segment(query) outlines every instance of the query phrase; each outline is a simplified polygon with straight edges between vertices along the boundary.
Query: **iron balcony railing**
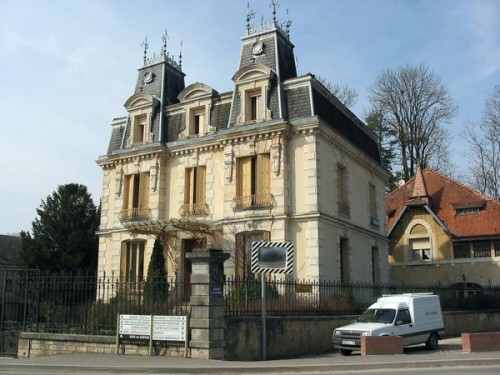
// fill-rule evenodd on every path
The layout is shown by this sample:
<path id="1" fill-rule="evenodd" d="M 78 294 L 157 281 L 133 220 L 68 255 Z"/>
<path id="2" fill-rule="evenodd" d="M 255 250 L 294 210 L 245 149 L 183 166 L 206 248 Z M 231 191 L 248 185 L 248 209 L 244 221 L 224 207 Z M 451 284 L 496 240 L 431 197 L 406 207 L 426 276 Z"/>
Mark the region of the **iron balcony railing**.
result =
<path id="1" fill-rule="evenodd" d="M 272 206 L 273 198 L 272 194 L 255 194 L 251 195 L 248 195 L 236 197 L 233 198 L 232 208 L 236 210 L 240 209 L 259 208 L 266 208 Z"/>
<path id="2" fill-rule="evenodd" d="M 192 204 L 183 204 L 180 209 L 179 211 L 179 215 L 184 217 L 187 216 L 208 215 L 209 213 L 209 208 L 207 204 L 205 203 L 196 203 Z"/>
<path id="3" fill-rule="evenodd" d="M 122 221 L 141 220 L 145 220 L 150 219 L 150 212 L 151 212 L 149 208 L 130 208 L 128 209 L 124 209 L 121 211 L 120 220 Z"/>

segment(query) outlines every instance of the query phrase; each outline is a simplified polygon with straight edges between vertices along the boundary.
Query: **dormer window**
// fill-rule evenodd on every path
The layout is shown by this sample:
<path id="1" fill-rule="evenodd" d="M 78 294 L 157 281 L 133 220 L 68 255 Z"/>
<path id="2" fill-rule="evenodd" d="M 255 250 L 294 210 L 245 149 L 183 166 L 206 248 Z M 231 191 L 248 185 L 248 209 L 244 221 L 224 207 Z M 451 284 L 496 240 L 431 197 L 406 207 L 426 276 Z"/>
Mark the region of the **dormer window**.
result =
<path id="1" fill-rule="evenodd" d="M 189 135 L 192 136 L 201 136 L 205 134 L 205 108 L 199 108 L 191 110 L 191 117 Z"/>
<path id="2" fill-rule="evenodd" d="M 155 107 L 160 103 L 156 99 L 149 94 L 144 93 L 140 93 L 134 95 L 128 99 L 124 106 L 127 110 L 129 114 L 128 126 L 130 130 L 126 131 L 129 135 L 126 140 L 126 146 L 129 147 L 145 144 L 154 140 L 154 136 L 152 133 L 152 120 L 154 116 Z"/>
<path id="3" fill-rule="evenodd" d="M 235 109 L 237 115 L 235 119 L 236 124 L 248 124 L 268 120 L 273 117 L 270 108 L 268 107 L 269 93 L 274 72 L 267 66 L 259 64 L 252 64 L 242 68 L 233 76 L 233 80 L 236 84 L 240 100 L 239 107 Z"/>
<path id="4" fill-rule="evenodd" d="M 456 214 L 459 215 L 467 215 L 478 214 L 479 212 L 479 208 L 475 207 L 470 207 L 466 208 L 457 208 L 456 210 Z"/>
<path id="5" fill-rule="evenodd" d="M 472 215 L 479 214 L 480 210 L 486 205 L 486 201 L 482 200 L 481 201 L 469 202 L 454 204 L 450 205 L 454 208 L 456 215 Z"/>
<path id="6" fill-rule="evenodd" d="M 184 139 L 192 137 L 199 137 L 214 133 L 217 129 L 211 125 L 211 114 L 214 107 L 214 98 L 218 96 L 218 93 L 209 86 L 202 83 L 195 83 L 182 90 L 178 97 L 179 100 L 185 112 L 185 128 L 179 134 L 179 139 Z"/>
<path id="7" fill-rule="evenodd" d="M 247 103 L 246 116 L 247 116 L 246 121 L 256 121 L 260 120 L 264 118 L 263 113 L 262 98 L 261 91 L 260 90 L 256 91 L 251 91 L 247 92 L 246 105 Z"/>
<path id="8" fill-rule="evenodd" d="M 141 115 L 135 116 L 133 122 L 133 132 L 132 136 L 133 142 L 131 142 L 135 145 L 138 144 L 142 144 L 146 143 L 148 139 L 147 135 L 148 135 L 147 117 L 146 113 Z"/>

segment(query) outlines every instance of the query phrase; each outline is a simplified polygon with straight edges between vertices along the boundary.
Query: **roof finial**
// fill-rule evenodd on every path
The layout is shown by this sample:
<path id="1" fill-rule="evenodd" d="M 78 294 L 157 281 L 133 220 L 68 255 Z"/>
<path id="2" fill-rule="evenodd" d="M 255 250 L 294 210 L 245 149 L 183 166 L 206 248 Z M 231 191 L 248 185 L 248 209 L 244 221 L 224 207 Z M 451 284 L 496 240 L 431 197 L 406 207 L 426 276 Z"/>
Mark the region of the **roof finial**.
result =
<path id="1" fill-rule="evenodd" d="M 179 69 L 182 70 L 182 52 L 183 42 L 181 39 L 180 47 L 179 62 Z"/>
<path id="2" fill-rule="evenodd" d="M 169 38 L 168 35 L 167 29 L 165 29 L 165 31 L 162 36 L 163 45 L 162 50 L 162 52 L 163 56 L 168 55 L 167 48 L 167 42 Z"/>
<path id="3" fill-rule="evenodd" d="M 250 8 L 250 4 L 251 3 L 247 2 L 247 9 L 248 9 L 247 13 L 246 22 L 247 22 L 246 26 L 247 30 L 247 34 L 251 33 L 250 32 L 250 22 L 255 16 L 255 12 Z"/>
<path id="4" fill-rule="evenodd" d="M 289 19 L 284 23 L 284 27 L 286 34 L 286 35 L 289 39 L 290 33 L 290 27 L 292 23 L 293 22 Z M 288 19 L 289 14 L 289 10 L 287 9 L 286 8 L 286 13 Z"/>
<path id="5" fill-rule="evenodd" d="M 279 0 L 272 0 L 270 6 L 271 7 L 273 8 L 273 13 L 272 11 L 273 17 L 273 22 L 276 23 L 276 8 L 279 7 Z"/>
<path id="6" fill-rule="evenodd" d="M 149 47 L 147 39 L 147 35 L 144 40 L 141 44 L 142 45 L 140 46 L 144 48 L 144 52 L 143 61 L 144 65 L 146 65 L 147 57 L 147 51 Z"/>

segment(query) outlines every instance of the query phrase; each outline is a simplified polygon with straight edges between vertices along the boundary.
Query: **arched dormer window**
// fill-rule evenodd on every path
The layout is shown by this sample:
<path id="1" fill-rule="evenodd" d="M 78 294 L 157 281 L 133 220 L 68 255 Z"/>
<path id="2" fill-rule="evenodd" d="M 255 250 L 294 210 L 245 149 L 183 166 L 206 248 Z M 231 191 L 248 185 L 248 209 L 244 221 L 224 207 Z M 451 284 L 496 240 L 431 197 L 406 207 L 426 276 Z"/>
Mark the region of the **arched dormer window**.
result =
<path id="1" fill-rule="evenodd" d="M 129 98 L 124 105 L 129 114 L 130 136 L 128 137 L 126 145 L 130 147 L 152 142 L 154 139 L 152 132 L 153 111 L 157 101 L 152 95 L 144 93 L 139 93 Z"/>
<path id="2" fill-rule="evenodd" d="M 210 125 L 210 116 L 212 105 L 213 97 L 219 93 L 209 86 L 199 82 L 188 86 L 179 94 L 178 98 L 186 111 L 186 119 L 185 130 L 180 134 L 180 138 L 195 137 L 199 137 L 214 132 L 215 128 Z"/>
<path id="3" fill-rule="evenodd" d="M 411 261 L 418 262 L 429 262 L 432 260 L 431 243 L 431 239 L 428 231 L 426 227 L 422 224 L 418 223 L 411 227 L 408 239 L 411 256 Z"/>
<path id="4" fill-rule="evenodd" d="M 272 118 L 272 114 L 268 106 L 268 92 L 274 73 L 269 67 L 259 64 L 248 65 L 240 69 L 232 78 L 236 85 L 241 104 L 240 113 L 238 117 L 237 124 L 248 124 L 267 120 Z"/>

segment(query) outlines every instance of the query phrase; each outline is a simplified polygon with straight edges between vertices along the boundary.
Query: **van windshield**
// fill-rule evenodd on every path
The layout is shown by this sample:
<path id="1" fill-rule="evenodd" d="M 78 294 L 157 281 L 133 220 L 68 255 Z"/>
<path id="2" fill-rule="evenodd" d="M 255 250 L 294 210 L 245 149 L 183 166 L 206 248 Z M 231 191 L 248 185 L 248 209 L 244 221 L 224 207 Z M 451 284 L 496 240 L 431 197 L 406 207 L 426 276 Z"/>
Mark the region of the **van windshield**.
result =
<path id="1" fill-rule="evenodd" d="M 389 324 L 393 322 L 395 317 L 396 309 L 368 309 L 358 318 L 358 322 L 375 323 L 382 323 Z"/>

